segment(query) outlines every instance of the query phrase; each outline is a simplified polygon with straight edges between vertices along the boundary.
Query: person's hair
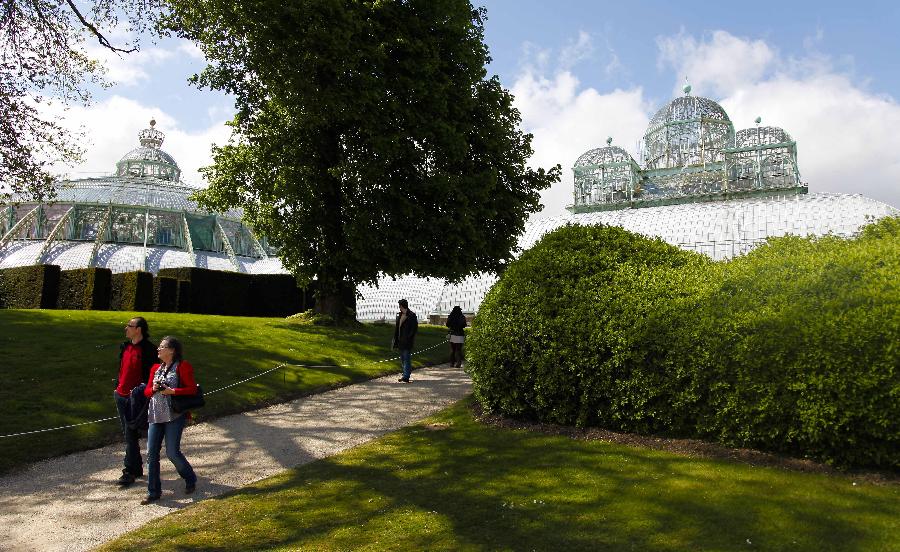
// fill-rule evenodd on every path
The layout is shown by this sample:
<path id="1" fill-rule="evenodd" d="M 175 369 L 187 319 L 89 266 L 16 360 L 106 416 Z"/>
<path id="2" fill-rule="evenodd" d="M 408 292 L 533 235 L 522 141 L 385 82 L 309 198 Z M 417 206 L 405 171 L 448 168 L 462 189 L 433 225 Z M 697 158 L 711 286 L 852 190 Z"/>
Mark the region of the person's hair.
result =
<path id="1" fill-rule="evenodd" d="M 181 342 L 173 336 L 164 336 L 160 342 L 161 344 L 166 343 L 168 347 L 174 349 L 173 362 L 177 362 L 182 360 L 183 347 Z"/>
<path id="2" fill-rule="evenodd" d="M 405 299 L 400 299 L 398 302 L 399 306 L 404 308 L 408 309 L 408 301 Z"/>
<path id="3" fill-rule="evenodd" d="M 452 323 L 456 323 L 460 322 L 465 319 L 460 306 L 457 305 L 453 307 L 448 317 L 448 322 Z"/>
<path id="4" fill-rule="evenodd" d="M 136 323 L 137 327 L 141 329 L 142 338 L 149 339 L 150 335 L 148 323 L 144 317 L 137 316 L 132 318 Z"/>

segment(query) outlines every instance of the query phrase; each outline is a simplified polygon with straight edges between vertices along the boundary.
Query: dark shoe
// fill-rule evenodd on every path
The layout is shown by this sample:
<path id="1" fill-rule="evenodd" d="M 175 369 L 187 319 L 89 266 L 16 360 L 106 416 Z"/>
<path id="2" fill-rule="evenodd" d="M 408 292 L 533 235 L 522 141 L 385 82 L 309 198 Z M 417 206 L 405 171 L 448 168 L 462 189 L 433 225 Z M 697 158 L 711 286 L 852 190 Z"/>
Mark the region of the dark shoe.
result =
<path id="1" fill-rule="evenodd" d="M 398 379 L 398 382 L 403 383 L 410 383 L 410 381 L 408 378 L 404 378 L 402 377 Z"/>
<path id="2" fill-rule="evenodd" d="M 147 495 L 140 503 L 142 505 L 147 505 L 159 500 L 161 498 L 158 496 L 155 497 Z"/>
<path id="3" fill-rule="evenodd" d="M 123 473 L 117 481 L 117 484 L 123 487 L 127 487 L 134 483 L 136 478 L 135 476 L 129 473 Z"/>
<path id="4" fill-rule="evenodd" d="M 186 483 L 185 486 L 184 493 L 187 494 L 191 494 L 195 492 L 196 488 L 196 482 L 192 483 Z"/>

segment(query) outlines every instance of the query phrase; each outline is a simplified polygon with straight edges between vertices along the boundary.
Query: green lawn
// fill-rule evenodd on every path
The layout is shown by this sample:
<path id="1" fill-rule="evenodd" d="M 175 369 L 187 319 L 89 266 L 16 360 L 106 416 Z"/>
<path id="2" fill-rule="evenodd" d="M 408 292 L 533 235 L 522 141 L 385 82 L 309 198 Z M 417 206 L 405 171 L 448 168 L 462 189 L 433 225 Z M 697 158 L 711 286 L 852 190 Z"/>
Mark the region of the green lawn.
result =
<path id="1" fill-rule="evenodd" d="M 118 346 L 124 339 L 124 325 L 133 314 L 146 316 L 155 342 L 168 333 L 183 339 L 185 358 L 194 365 L 197 378 L 207 393 L 285 363 L 332 366 L 324 368 L 289 367 L 207 397 L 207 406 L 197 412 L 199 420 L 241 411 L 399 370 L 399 361 L 375 363 L 397 355 L 389 349 L 393 325 L 365 325 L 352 329 L 302 325 L 277 318 L 253 318 L 164 313 L 134 313 L 99 311 L 29 310 L 0 310 L 0 435 L 74 424 L 117 415 L 112 395 L 118 364 Z M 121 437 L 117 420 L 21 437 L 0 438 L 0 473 L 33 461 L 114 442 Z M 416 348 L 424 349 L 444 341 L 446 329 L 422 325 Z M 413 358 L 415 366 L 447 361 L 446 347 L 440 346 Z"/>
<path id="2" fill-rule="evenodd" d="M 101 550 L 472 550 L 734 550 L 877 551 L 900 550 L 900 485 L 876 485 L 845 476 L 803 473 L 720 460 L 697 459 L 664 452 L 486 426 L 474 421 L 466 404 L 459 404 L 426 421 L 331 458 L 319 461 L 177 512 L 107 544 Z"/>

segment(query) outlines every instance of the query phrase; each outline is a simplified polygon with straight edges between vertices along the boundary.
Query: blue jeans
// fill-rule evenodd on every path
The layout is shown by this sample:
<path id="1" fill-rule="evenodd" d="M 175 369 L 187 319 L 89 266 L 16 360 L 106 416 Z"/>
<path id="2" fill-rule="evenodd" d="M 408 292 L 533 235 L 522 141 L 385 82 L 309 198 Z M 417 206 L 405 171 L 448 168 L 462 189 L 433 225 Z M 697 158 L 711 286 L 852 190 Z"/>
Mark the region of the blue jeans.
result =
<path id="1" fill-rule="evenodd" d="M 149 424 L 148 438 L 147 442 L 148 448 L 147 454 L 148 462 L 148 497 L 159 497 L 161 493 L 160 466 L 160 452 L 163 439 L 165 439 L 167 457 L 174 465 L 178 473 L 185 481 L 188 486 L 196 483 L 197 478 L 190 464 L 180 450 L 180 443 L 186 420 L 186 416 L 182 415 L 172 421 L 164 423 L 153 423 Z"/>
<path id="2" fill-rule="evenodd" d="M 123 472 L 138 477 L 143 476 L 143 464 L 139 445 L 140 431 L 128 428 L 126 420 L 126 415 L 128 408 L 129 398 L 120 396 L 117 391 L 113 391 L 114 396 L 122 430 L 125 442 L 125 454 Z"/>
<path id="3" fill-rule="evenodd" d="M 402 371 L 402 377 L 409 380 L 411 373 L 411 350 L 407 349 L 400 349 L 400 359 Z"/>

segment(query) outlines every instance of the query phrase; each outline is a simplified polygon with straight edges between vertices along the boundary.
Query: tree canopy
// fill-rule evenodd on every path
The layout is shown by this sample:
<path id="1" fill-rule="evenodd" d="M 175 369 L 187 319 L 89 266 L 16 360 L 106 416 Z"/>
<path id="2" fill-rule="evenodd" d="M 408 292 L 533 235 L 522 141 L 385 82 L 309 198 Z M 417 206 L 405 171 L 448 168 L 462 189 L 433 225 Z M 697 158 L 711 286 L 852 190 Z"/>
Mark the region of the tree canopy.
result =
<path id="1" fill-rule="evenodd" d="M 53 177 L 49 171 L 54 162 L 78 162 L 83 151 L 59 123 L 41 114 L 39 105 L 53 100 L 86 104 L 90 102 L 90 84 L 103 84 L 103 67 L 89 56 L 84 46 L 88 39 L 97 40 L 101 47 L 120 53 L 129 53 L 135 50 L 143 32 L 153 27 L 161 10 L 160 0 L 95 0 L 89 4 L 89 10 L 82 10 L 74 0 L 4 0 L 0 5 L 0 200 L 8 194 L 23 194 L 37 199 L 53 195 Z M 102 33 L 115 27 L 134 38 L 117 47 Z"/>
<path id="2" fill-rule="evenodd" d="M 528 168 L 532 136 L 519 131 L 520 114 L 496 77 L 487 78 L 485 66 L 490 60 L 483 38 L 484 11 L 463 0 L 309 0 L 285 2 L 278 0 L 173 0 L 169 26 L 182 36 L 197 42 L 211 63 L 194 81 L 200 86 L 226 91 L 237 97 L 232 139 L 227 145 L 213 148 L 214 163 L 203 171 L 211 186 L 197 197 L 209 209 L 243 208 L 247 222 L 278 248 L 283 264 L 303 281 L 318 279 L 320 311 L 337 314 L 345 305 L 338 299 L 361 282 L 374 282 L 382 275 L 418 274 L 455 280 L 473 272 L 500 270 L 510 258 L 528 215 L 540 209 L 538 192 L 560 178 L 560 166 L 548 170 Z"/>

